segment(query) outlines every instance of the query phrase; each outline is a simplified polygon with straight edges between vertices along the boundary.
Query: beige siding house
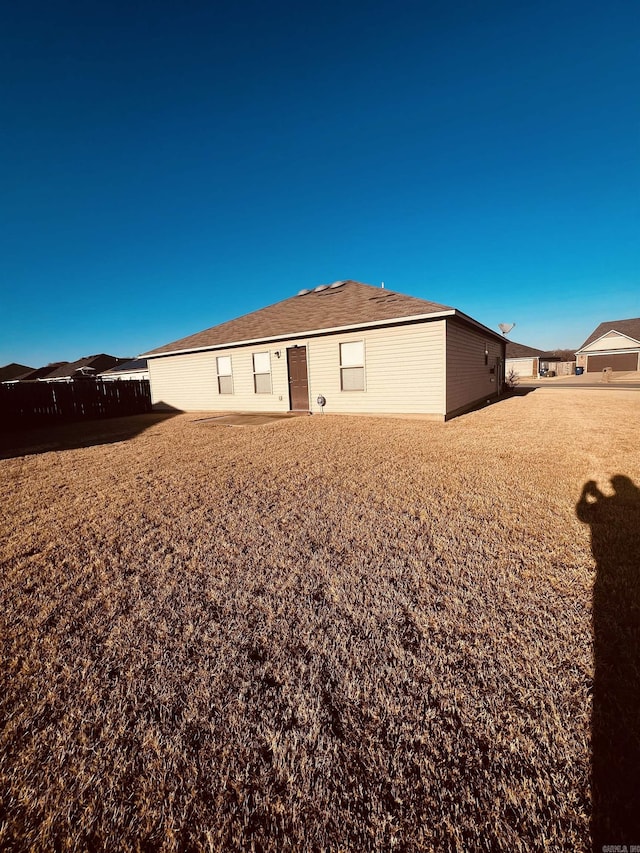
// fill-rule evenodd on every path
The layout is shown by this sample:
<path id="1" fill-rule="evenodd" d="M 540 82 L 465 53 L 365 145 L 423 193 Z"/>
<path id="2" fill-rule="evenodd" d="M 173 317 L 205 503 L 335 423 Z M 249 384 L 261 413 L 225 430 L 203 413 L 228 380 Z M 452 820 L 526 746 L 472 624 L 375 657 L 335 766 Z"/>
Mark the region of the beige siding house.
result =
<path id="1" fill-rule="evenodd" d="M 519 377 L 538 377 L 540 369 L 540 360 L 544 355 L 544 351 L 521 344 L 507 340 L 506 345 L 506 359 L 505 370 L 507 377 L 512 370 L 514 374 Z"/>
<path id="2" fill-rule="evenodd" d="M 622 320 L 602 322 L 591 334 L 576 353 L 576 364 L 585 368 L 585 372 L 601 372 L 605 367 L 617 372 L 640 371 L 640 318 L 632 318 Z"/>
<path id="3" fill-rule="evenodd" d="M 504 339 L 456 309 L 353 281 L 344 281 L 315 288 L 268 307 L 145 353 L 148 362 L 153 403 L 187 411 L 236 412 L 283 412 L 292 411 L 369 414 L 396 413 L 429 415 L 441 420 L 501 393 L 504 374 Z"/>

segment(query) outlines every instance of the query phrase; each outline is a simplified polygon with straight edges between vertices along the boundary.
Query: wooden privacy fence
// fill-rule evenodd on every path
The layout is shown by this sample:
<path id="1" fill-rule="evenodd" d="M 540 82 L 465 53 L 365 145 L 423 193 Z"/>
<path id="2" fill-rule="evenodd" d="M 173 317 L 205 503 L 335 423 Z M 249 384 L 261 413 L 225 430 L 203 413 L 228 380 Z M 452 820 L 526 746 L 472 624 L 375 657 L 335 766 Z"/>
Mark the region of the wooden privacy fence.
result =
<path id="1" fill-rule="evenodd" d="M 5 431 L 17 430 L 36 426 L 75 421 L 132 415 L 152 411 L 149 380 L 132 380 L 106 381 L 91 379 L 84 379 L 70 382 L 45 382 L 37 381 L 0 384 L 0 430 Z"/>

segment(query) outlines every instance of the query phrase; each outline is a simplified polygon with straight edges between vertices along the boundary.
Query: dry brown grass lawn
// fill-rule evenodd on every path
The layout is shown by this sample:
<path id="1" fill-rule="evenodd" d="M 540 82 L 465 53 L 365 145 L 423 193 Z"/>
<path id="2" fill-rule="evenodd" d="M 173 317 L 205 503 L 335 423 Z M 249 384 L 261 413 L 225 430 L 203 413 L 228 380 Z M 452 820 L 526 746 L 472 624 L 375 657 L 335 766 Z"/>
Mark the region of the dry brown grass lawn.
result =
<path id="1" fill-rule="evenodd" d="M 516 397 L 444 424 L 415 420 L 315 416 L 238 429 L 182 415 L 153 425 L 127 441 L 2 460 L 0 759 L 0 847 L 11 850 L 406 850 L 583 850 L 589 847 L 589 750 L 593 672 L 591 609 L 594 565 L 588 528 L 575 517 L 582 484 L 594 479 L 605 493 L 615 473 L 640 481 L 640 392 L 552 390 Z"/>

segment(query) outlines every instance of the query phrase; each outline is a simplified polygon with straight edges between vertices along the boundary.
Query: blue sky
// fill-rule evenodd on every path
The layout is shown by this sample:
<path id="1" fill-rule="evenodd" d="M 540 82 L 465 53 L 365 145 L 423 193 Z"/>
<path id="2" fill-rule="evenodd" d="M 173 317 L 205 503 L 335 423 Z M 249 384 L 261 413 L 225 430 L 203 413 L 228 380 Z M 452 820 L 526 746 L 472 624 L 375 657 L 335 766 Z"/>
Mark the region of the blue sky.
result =
<path id="1" fill-rule="evenodd" d="M 101 3 L 24 1 L 0 10 L 0 365 L 14 361 L 34 366 L 100 352 L 131 356 L 293 295 L 302 288 L 349 277 L 457 307 L 494 329 L 499 322 L 516 322 L 511 338 L 536 347 L 578 346 L 600 321 L 640 315 L 640 165 L 638 91 L 639 8 L 636 2 L 371 2 Z"/>

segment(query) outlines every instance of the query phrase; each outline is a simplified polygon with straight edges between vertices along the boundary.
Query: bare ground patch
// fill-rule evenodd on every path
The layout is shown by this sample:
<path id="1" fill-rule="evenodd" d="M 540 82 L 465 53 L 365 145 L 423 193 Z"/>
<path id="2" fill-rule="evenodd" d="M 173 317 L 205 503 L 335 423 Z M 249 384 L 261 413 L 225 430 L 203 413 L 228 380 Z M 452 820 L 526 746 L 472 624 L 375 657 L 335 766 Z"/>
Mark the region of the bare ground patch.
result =
<path id="1" fill-rule="evenodd" d="M 321 415 L 232 430 L 182 414 L 124 441 L 0 461 L 3 502 L 1 561 L 0 845 L 6 849 L 311 850 L 477 850 L 588 849 L 590 812 L 589 751 L 593 673 L 591 611 L 594 568 L 588 529 L 574 511 L 584 482 L 595 479 L 604 491 L 615 473 L 640 481 L 637 443 L 640 396 L 633 392 L 551 391 L 521 396 L 446 423 Z"/>

